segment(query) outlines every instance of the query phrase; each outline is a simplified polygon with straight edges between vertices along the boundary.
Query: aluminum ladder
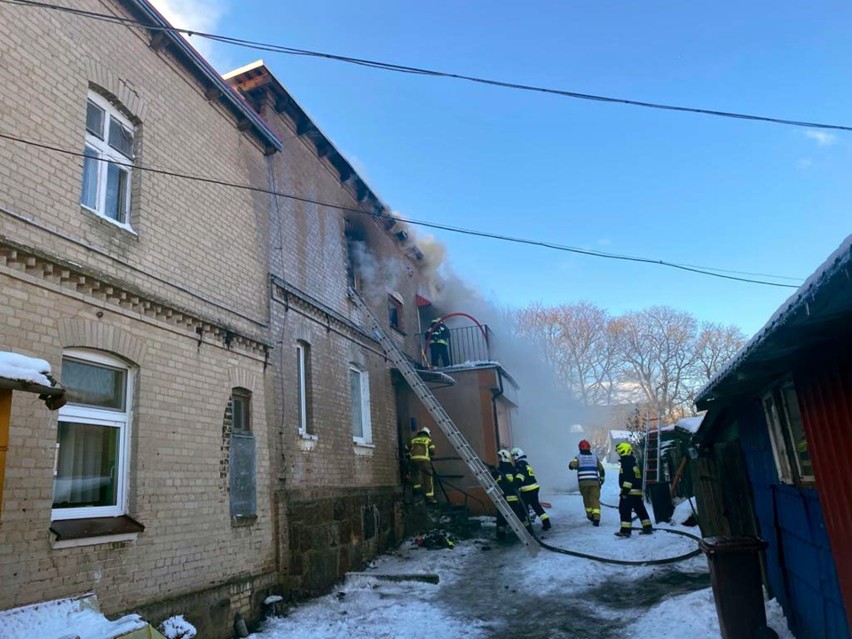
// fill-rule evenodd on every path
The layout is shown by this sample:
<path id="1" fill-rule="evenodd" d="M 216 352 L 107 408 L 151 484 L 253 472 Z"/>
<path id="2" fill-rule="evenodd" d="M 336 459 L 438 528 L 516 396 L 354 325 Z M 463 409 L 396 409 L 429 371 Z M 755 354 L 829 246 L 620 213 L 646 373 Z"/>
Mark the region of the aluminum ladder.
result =
<path id="1" fill-rule="evenodd" d="M 656 417 L 650 417 L 646 419 L 643 462 L 644 469 L 643 476 L 643 494 L 646 494 L 647 486 L 661 482 L 662 462 L 662 413 Z"/>
<path id="2" fill-rule="evenodd" d="M 497 484 L 488 469 L 461 433 L 440 403 L 396 344 L 387 334 L 375 315 L 358 293 L 350 287 L 349 296 L 367 318 L 371 334 L 381 345 L 389 360 L 400 372 L 414 393 L 424 405 L 435 422 L 441 429 L 498 510 L 524 545 L 532 557 L 538 554 L 539 545 L 517 516 L 503 496 L 501 488 Z"/>

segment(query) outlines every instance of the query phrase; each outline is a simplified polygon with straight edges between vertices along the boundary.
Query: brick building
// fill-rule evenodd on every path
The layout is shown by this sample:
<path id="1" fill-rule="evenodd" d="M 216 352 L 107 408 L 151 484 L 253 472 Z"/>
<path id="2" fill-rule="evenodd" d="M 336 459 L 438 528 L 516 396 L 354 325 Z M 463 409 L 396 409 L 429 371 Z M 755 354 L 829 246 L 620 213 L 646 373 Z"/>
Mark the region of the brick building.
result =
<path id="1" fill-rule="evenodd" d="M 398 394 L 383 353 L 346 294 L 350 285 L 359 290 L 406 353 L 418 360 L 420 319 L 414 299 L 422 286 L 421 255 L 381 202 L 266 68 L 257 63 L 221 78 L 166 22 L 145 0 L 85 1 L 74 7 L 141 22 L 154 28 L 114 24 L 27 6 L 0 6 L 2 53 L 0 110 L 0 179 L 0 349 L 46 358 L 67 390 L 68 404 L 48 418 L 35 398 L 14 403 L 0 522 L 0 609 L 95 591 L 105 614 L 134 611 L 155 622 L 173 614 L 184 613 L 205 637 L 229 636 L 236 611 L 255 620 L 265 597 L 274 592 L 297 598 L 325 591 L 344 574 L 393 544 L 403 533 Z M 188 179 L 178 173 L 306 196 L 327 206 Z"/>
<path id="2" fill-rule="evenodd" d="M 283 152 L 270 158 L 271 187 L 277 192 L 308 196 L 323 206 L 283 196 L 273 197 L 269 241 L 271 289 L 271 330 L 276 349 L 273 359 L 275 374 L 269 378 L 270 420 L 280 426 L 273 466 L 277 479 L 275 504 L 280 514 L 279 565 L 293 597 L 322 593 L 347 572 L 401 539 L 404 528 L 400 479 L 400 424 L 406 420 L 397 410 L 399 394 L 408 388 L 394 386 L 388 362 L 378 342 L 364 330 L 366 322 L 346 293 L 350 286 L 356 289 L 386 325 L 387 331 L 412 361 L 419 361 L 420 318 L 415 298 L 424 284 L 421 272 L 422 255 L 384 205 L 261 60 L 224 75 L 287 144 Z"/>

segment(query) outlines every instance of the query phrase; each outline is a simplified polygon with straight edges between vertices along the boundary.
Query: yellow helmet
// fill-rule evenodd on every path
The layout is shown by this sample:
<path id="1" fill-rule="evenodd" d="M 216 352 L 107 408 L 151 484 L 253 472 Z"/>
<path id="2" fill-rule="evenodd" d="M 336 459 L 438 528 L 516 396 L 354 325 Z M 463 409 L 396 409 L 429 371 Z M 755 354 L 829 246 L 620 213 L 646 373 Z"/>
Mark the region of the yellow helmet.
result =
<path id="1" fill-rule="evenodd" d="M 626 442 L 621 442 L 616 447 L 616 453 L 620 456 L 627 456 L 633 454 L 633 449 L 632 445 Z"/>

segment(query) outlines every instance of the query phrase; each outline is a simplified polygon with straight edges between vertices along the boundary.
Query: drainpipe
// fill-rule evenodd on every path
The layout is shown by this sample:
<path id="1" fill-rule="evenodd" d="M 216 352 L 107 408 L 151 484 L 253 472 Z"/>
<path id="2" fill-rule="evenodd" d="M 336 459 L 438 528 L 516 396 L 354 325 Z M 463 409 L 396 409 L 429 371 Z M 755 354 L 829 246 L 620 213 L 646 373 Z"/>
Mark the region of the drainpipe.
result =
<path id="1" fill-rule="evenodd" d="M 499 449 L 501 444 L 500 439 L 498 417 L 497 406 L 497 402 L 496 400 L 504 394 L 502 375 L 498 368 L 497 373 L 499 385 L 499 389 L 491 389 L 492 395 L 492 408 L 495 436 L 496 447 Z"/>
<path id="2" fill-rule="evenodd" d="M 6 459 L 9 443 L 9 436 L 12 396 L 12 389 L 0 389 L 0 512 L 2 512 L 3 491 Z"/>

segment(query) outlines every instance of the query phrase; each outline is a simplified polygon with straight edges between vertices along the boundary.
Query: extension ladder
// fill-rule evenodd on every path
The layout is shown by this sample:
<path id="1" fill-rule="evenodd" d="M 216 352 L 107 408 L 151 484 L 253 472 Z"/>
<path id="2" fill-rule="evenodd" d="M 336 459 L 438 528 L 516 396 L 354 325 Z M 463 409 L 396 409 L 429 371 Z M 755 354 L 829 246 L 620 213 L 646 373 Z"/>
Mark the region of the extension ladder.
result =
<path id="1" fill-rule="evenodd" d="M 655 417 L 647 417 L 645 426 L 644 451 L 643 493 L 646 493 L 647 486 L 661 482 L 662 472 L 662 414 Z"/>
<path id="2" fill-rule="evenodd" d="M 538 554 L 539 546 L 503 496 L 502 491 L 495 481 L 490 472 L 414 368 L 395 343 L 387 334 L 374 314 L 357 292 L 350 287 L 349 295 L 355 304 L 366 316 L 372 336 L 379 341 L 389 360 L 400 372 L 414 393 L 424 405 L 435 422 L 439 426 L 491 500 L 532 556 Z"/>

